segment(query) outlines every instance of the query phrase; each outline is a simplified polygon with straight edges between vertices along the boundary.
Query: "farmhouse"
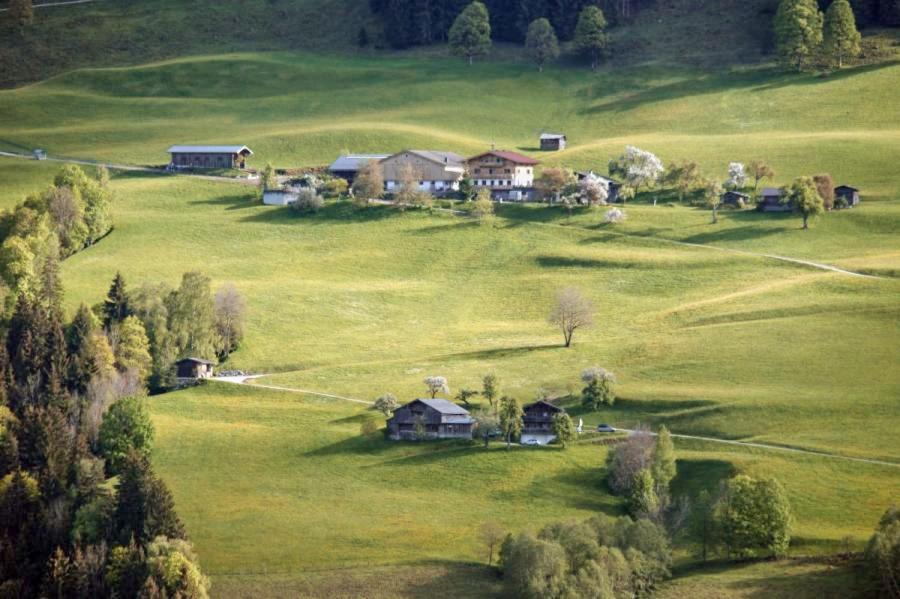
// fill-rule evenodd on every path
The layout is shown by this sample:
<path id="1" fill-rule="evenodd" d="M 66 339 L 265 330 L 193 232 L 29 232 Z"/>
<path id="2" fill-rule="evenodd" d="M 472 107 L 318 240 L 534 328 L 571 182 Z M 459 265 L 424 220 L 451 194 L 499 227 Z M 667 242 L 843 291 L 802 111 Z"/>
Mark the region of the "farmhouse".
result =
<path id="1" fill-rule="evenodd" d="M 381 162 L 386 191 L 390 193 L 399 190 L 403 183 L 404 174 L 410 167 L 418 183 L 419 190 L 437 195 L 442 195 L 459 189 L 459 183 L 465 172 L 465 159 L 461 156 L 452 152 L 421 150 L 406 150 L 384 158 Z"/>
<path id="2" fill-rule="evenodd" d="M 749 195 L 735 191 L 729 190 L 724 193 L 720 196 L 721 202 L 723 205 L 739 207 L 748 203 L 750 199 Z"/>
<path id="3" fill-rule="evenodd" d="M 171 154 L 170 167 L 175 169 L 192 168 L 245 168 L 247 157 L 254 153 L 246 146 L 242 145 L 204 146 L 175 145 L 166 150 Z"/>
<path id="4" fill-rule="evenodd" d="M 338 157 L 328 168 L 329 172 L 332 176 L 345 179 L 348 183 L 352 183 L 357 173 L 371 161 L 379 162 L 388 157 L 388 154 L 349 154 Z"/>
<path id="5" fill-rule="evenodd" d="M 520 440 L 522 444 L 536 441 L 539 444 L 544 445 L 556 440 L 552 430 L 553 419 L 556 414 L 565 413 L 564 409 L 544 400 L 540 400 L 523 407 L 523 427 Z"/>
<path id="6" fill-rule="evenodd" d="M 841 185 L 834 188 L 835 200 L 835 207 L 853 207 L 858 206 L 861 200 L 860 197 L 859 190 L 853 187 L 845 185 Z"/>
<path id="7" fill-rule="evenodd" d="M 594 177 L 606 185 L 608 193 L 607 200 L 608 203 L 614 203 L 618 201 L 618 194 L 622 184 L 612 179 L 598 174 L 592 170 L 587 171 L 580 171 L 576 172 L 576 178 L 579 182 L 589 177 Z"/>
<path id="8" fill-rule="evenodd" d="M 200 358 L 188 357 L 175 362 L 176 377 L 181 380 L 187 380 L 208 378 L 212 377 L 214 362 Z"/>
<path id="9" fill-rule="evenodd" d="M 567 140 L 566 135 L 557 133 L 542 133 L 540 136 L 540 149 L 543 151 L 557 151 L 565 149 Z"/>
<path id="10" fill-rule="evenodd" d="M 757 209 L 764 212 L 787 212 L 792 210 L 792 206 L 790 202 L 782 202 L 784 194 L 783 189 L 767 187 L 762 190 L 760 200 L 757 206 Z"/>
<path id="11" fill-rule="evenodd" d="M 499 199 L 520 200 L 531 196 L 534 178 L 534 166 L 540 163 L 536 160 L 515 152 L 500 150 L 492 150 L 467 159 L 466 164 L 468 175 L 476 189 L 489 189 L 494 197 Z"/>
<path id="12" fill-rule="evenodd" d="M 394 440 L 444 439 L 471 439 L 474 421 L 466 410 L 449 401 L 442 399 L 417 399 L 393 411 L 393 415 L 387 422 L 387 428 L 389 437 Z"/>

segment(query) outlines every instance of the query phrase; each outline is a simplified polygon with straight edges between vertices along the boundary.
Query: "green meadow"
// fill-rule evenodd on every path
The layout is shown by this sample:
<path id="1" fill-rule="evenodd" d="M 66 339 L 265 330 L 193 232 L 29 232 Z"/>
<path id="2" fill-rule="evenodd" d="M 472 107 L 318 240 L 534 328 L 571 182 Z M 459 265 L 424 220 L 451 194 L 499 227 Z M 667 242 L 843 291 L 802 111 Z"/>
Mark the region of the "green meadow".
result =
<path id="1" fill-rule="evenodd" d="M 527 402 L 545 389 L 587 424 L 665 424 L 678 433 L 765 443 L 898 463 L 900 291 L 900 183 L 894 171 L 900 156 L 900 107 L 894 97 L 900 64 L 889 62 L 823 76 L 785 74 L 754 65 L 706 72 L 648 64 L 596 73 L 558 67 L 539 74 L 522 63 L 500 60 L 467 68 L 458 61 L 429 56 L 326 57 L 298 52 L 248 53 L 173 59 L 131 68 L 82 69 L 0 94 L 0 150 L 47 149 L 53 155 L 148 165 L 163 164 L 172 143 L 247 143 L 255 152 L 252 165 L 311 166 L 328 164 L 340 151 L 368 152 L 416 147 L 475 153 L 492 144 L 533 154 L 547 165 L 599 169 L 631 143 L 655 152 L 665 160 L 693 159 L 722 178 L 729 160 L 768 159 L 781 185 L 802 174 L 825 172 L 862 190 L 862 207 L 824 215 L 803 232 L 798 217 L 723 209 L 715 226 L 708 211 L 684 206 L 664 190 L 644 195 L 627 207 L 628 221 L 606 226 L 601 211 L 503 205 L 488 225 L 439 211 L 399 213 L 385 206 L 361 210 L 333 201 L 315 216 L 254 204 L 252 187 L 172 176 L 114 172 L 115 230 L 98 244 L 64 261 L 67 309 L 100 301 L 117 269 L 130 285 L 159 280 L 175 285 L 184 271 L 201 269 L 218 284 L 233 281 L 247 300 L 247 336 L 226 365 L 266 375 L 260 382 L 369 400 L 389 390 L 405 401 L 423 394 L 425 375 L 446 375 L 453 390 L 478 387 L 487 372 L 499 375 L 504 392 Z M 498 581 L 478 565 L 486 558 L 474 534 L 481 521 L 496 520 L 511 530 L 624 509 L 603 485 L 604 446 L 586 439 L 567 451 L 442 444 L 394 444 L 360 434 L 361 420 L 374 415 L 362 405 L 299 394 L 212 383 L 150 400 L 157 431 L 155 463 L 169 485 L 218 596 L 497 596 Z M 691 494 L 737 472 L 776 476 L 785 484 L 796 513 L 794 556 L 834 552 L 848 535 L 858 550 L 900 487 L 900 468 L 679 439 L 679 489 Z M 679 575 L 667 589 L 669 596 L 795 596 L 819 588 L 852 588 L 846 571 L 803 562 L 696 568 L 689 538 L 678 545 Z M 596 326 L 577 333 L 571 349 L 545 320 L 555 292 L 567 286 L 579 286 L 596 305 Z M 0 158 L 0 206 L 9 207 L 49 182 L 61 164 Z M 577 403 L 580 371 L 596 364 L 616 372 L 618 401 L 610 410 L 586 414 Z M 563 153 L 539 154 L 534 149 L 540 129 L 565 130 L 572 146 Z M 763 253 L 822 262 L 876 277 L 856 277 L 778 260 Z"/>

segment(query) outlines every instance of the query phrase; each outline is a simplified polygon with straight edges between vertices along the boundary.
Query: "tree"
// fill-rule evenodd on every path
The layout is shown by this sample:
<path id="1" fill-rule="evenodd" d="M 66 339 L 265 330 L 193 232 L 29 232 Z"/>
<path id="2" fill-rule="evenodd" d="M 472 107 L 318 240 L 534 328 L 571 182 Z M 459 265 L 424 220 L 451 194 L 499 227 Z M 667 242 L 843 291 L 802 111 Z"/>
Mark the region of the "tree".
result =
<path id="1" fill-rule="evenodd" d="M 542 174 L 535 182 L 535 186 L 542 197 L 549 202 L 558 202 L 561 194 L 566 188 L 574 182 L 574 175 L 566 169 L 562 168 L 548 168 L 543 170 Z"/>
<path id="2" fill-rule="evenodd" d="M 217 336 L 215 317 L 215 307 L 211 291 L 211 279 L 199 272 L 188 272 L 183 275 L 181 285 L 167 299 L 168 323 L 169 332 L 179 357 L 192 356 L 211 359 L 216 356 L 219 343 Z"/>
<path id="3" fill-rule="evenodd" d="M 826 12 L 824 18 L 823 47 L 826 54 L 838 68 L 842 68 L 845 58 L 854 58 L 860 54 L 860 48 L 861 36 L 857 28 L 854 14 L 849 2 L 845 0 L 833 0 Z"/>
<path id="4" fill-rule="evenodd" d="M 811 217 L 815 217 L 824 212 L 824 203 L 822 198 L 817 191 L 816 185 L 812 178 L 808 177 L 798 177 L 787 190 L 787 194 L 784 197 L 786 201 L 790 202 L 793 206 L 794 211 L 801 215 L 803 222 L 803 230 L 808 229 L 808 222 Z"/>
<path id="5" fill-rule="evenodd" d="M 492 411 L 496 412 L 495 401 L 500 395 L 499 378 L 493 374 L 488 374 L 483 377 L 482 382 L 482 390 L 481 395 L 487 399 Z"/>
<path id="6" fill-rule="evenodd" d="M 259 179 L 257 191 L 257 199 L 262 200 L 265 191 L 279 188 L 276 172 L 272 164 L 268 162 L 259 176 Z"/>
<path id="7" fill-rule="evenodd" d="M 160 535 L 172 538 L 184 538 L 184 528 L 174 509 L 174 500 L 164 482 L 153 474 L 148 459 L 137 452 L 130 452 L 125 459 L 120 472 L 116 495 L 116 505 L 114 519 L 118 533 L 119 541 L 123 543 L 132 538 L 139 544 L 145 544 Z"/>
<path id="8" fill-rule="evenodd" d="M 744 164 L 739 162 L 730 162 L 728 169 L 728 179 L 724 185 L 730 189 L 740 189 L 744 187 L 747 176 L 745 170 Z"/>
<path id="9" fill-rule="evenodd" d="M 103 325 L 108 330 L 115 324 L 121 322 L 132 313 L 129 303 L 129 299 L 124 278 L 120 272 L 117 272 L 114 278 L 103 305 Z"/>
<path id="10" fill-rule="evenodd" d="M 662 179 L 663 183 L 671 185 L 679 191 L 679 201 L 683 203 L 685 195 L 700 185 L 703 179 L 699 164 L 693 161 L 683 161 L 680 163 L 671 163 L 665 171 L 665 175 Z"/>
<path id="11" fill-rule="evenodd" d="M 718 222 L 718 210 L 722 202 L 722 195 L 724 192 L 722 185 L 717 181 L 713 180 L 709 180 L 704 187 L 703 192 L 703 196 L 706 206 L 712 210 L 712 223 L 715 224 Z"/>
<path id="12" fill-rule="evenodd" d="M 900 598 L 900 511 L 896 506 L 892 506 L 883 515 L 876 530 L 867 545 L 865 553 L 866 564 L 869 576 L 876 590 L 884 596 L 894 599 Z"/>
<path id="13" fill-rule="evenodd" d="M 661 160 L 652 153 L 633 146 L 626 146 L 626 152 L 618 158 L 609 162 L 608 169 L 611 176 L 622 176 L 625 180 L 625 186 L 636 194 L 642 188 L 650 188 L 656 184 L 665 173 L 665 169 Z M 624 200 L 625 196 L 620 192 L 619 196 Z"/>
<path id="14" fill-rule="evenodd" d="M 183 539 L 170 539 L 164 536 L 157 536 L 147 547 L 148 582 L 159 590 L 159 597 L 177 597 L 185 599 L 207 599 L 210 582 L 209 578 L 202 574 L 197 557 L 190 542 Z M 141 596 L 156 596 L 150 593 L 142 593 Z"/>
<path id="15" fill-rule="evenodd" d="M 754 160 L 749 163 L 748 170 L 754 181 L 754 194 L 758 189 L 759 182 L 763 179 L 771 179 L 775 176 L 775 172 L 770 165 L 761 160 Z"/>
<path id="16" fill-rule="evenodd" d="M 561 597 L 564 588 L 568 566 L 565 551 L 558 543 L 535 538 L 531 532 L 522 532 L 508 545 L 504 543 L 503 567 L 504 573 L 504 580 L 509 590 L 509 596 L 530 599 Z"/>
<path id="17" fill-rule="evenodd" d="M 542 72 L 544 64 L 548 61 L 555 60 L 559 55 L 559 49 L 557 37 L 552 25 L 546 18 L 540 18 L 531 22 L 528 28 L 525 41 L 525 47 L 532 59 Z"/>
<path id="18" fill-rule="evenodd" d="M 618 224 L 623 222 L 627 219 L 627 215 L 625 211 L 619 208 L 610 208 L 604 215 L 604 222 L 608 224 Z"/>
<path id="19" fill-rule="evenodd" d="M 579 183 L 579 188 L 582 200 L 590 206 L 606 205 L 609 191 L 608 184 L 592 173 L 588 173 Z"/>
<path id="20" fill-rule="evenodd" d="M 677 470 L 674 446 L 669 430 L 664 425 L 659 427 L 651 457 L 650 470 L 656 485 L 655 490 L 658 496 L 662 498 L 668 496 L 670 483 L 675 478 Z"/>
<path id="21" fill-rule="evenodd" d="M 299 190 L 296 201 L 292 202 L 290 206 L 294 211 L 304 213 L 313 213 L 317 212 L 323 207 L 325 202 L 323 197 L 313 188 L 308 187 Z"/>
<path id="22" fill-rule="evenodd" d="M 817 192 L 823 201 L 823 206 L 825 210 L 830 210 L 833 208 L 835 199 L 834 190 L 834 181 L 830 174 L 826 173 L 813 175 L 813 180 L 815 184 Z"/>
<path id="23" fill-rule="evenodd" d="M 715 510 L 717 499 L 712 496 L 709 491 L 704 489 L 699 494 L 696 500 L 691 515 L 690 526 L 693 536 L 700 542 L 700 557 L 704 562 L 708 560 L 708 555 L 717 542 L 717 523 L 715 515 Z"/>
<path id="24" fill-rule="evenodd" d="M 482 410 L 474 412 L 472 417 L 475 422 L 474 431 L 476 438 L 480 438 L 484 443 L 485 448 L 487 448 L 491 437 L 495 435 L 499 425 L 499 420 L 496 414 L 489 410 Z"/>
<path id="25" fill-rule="evenodd" d="M 625 441 L 617 446 L 607 454 L 607 481 L 612 491 L 617 494 L 624 495 L 630 494 L 633 487 L 636 475 L 642 470 L 650 467 L 652 452 L 654 441 L 653 437 L 646 428 L 640 428 L 627 437 Z"/>
<path id="26" fill-rule="evenodd" d="M 141 382 L 146 381 L 152 366 L 152 359 L 150 354 L 149 341 L 142 323 L 136 316 L 128 316 L 120 323 L 114 326 L 110 334 L 117 367 L 121 372 L 134 371 Z"/>
<path id="27" fill-rule="evenodd" d="M 593 411 L 599 410 L 604 405 L 612 406 L 615 400 L 615 396 L 612 386 L 616 381 L 614 374 L 601 367 L 593 367 L 583 371 L 581 377 L 585 385 L 582 391 L 582 405 Z"/>
<path id="28" fill-rule="evenodd" d="M 569 415 L 563 412 L 561 412 L 554 415 L 552 423 L 552 430 L 557 442 L 561 444 L 565 449 L 571 441 L 575 439 L 576 434 L 575 427 Z"/>
<path id="29" fill-rule="evenodd" d="M 473 64 L 473 59 L 487 54 L 491 47 L 491 30 L 488 11 L 483 3 L 476 1 L 466 6 L 453 22 L 448 34 L 448 41 L 452 52 L 457 55 L 465 57 L 470 65 Z"/>
<path id="30" fill-rule="evenodd" d="M 476 390 L 463 388 L 458 391 L 456 397 L 456 401 L 463 404 L 468 407 L 470 398 L 478 395 L 480 393 Z"/>
<path id="31" fill-rule="evenodd" d="M 722 539 L 730 554 L 740 557 L 753 557 L 764 551 L 776 557 L 783 556 L 787 551 L 790 541 L 790 529 L 793 517 L 786 493 L 780 483 L 772 478 L 757 480 L 745 475 L 739 475 L 729 480 L 717 510 L 718 524 L 721 530 Z"/>
<path id="32" fill-rule="evenodd" d="M 470 202 L 475 199 L 477 193 L 471 178 L 467 174 L 459 181 L 459 192 L 461 199 L 467 202 Z"/>
<path id="33" fill-rule="evenodd" d="M 490 222 L 490 221 L 494 215 L 494 204 L 491 198 L 491 193 L 489 189 L 480 189 L 477 194 L 476 199 L 472 207 L 472 213 L 480 222 L 485 223 Z"/>
<path id="34" fill-rule="evenodd" d="M 488 563 L 489 567 L 493 562 L 494 551 L 500 544 L 506 536 L 506 534 L 502 527 L 497 522 L 489 521 L 481 524 L 478 530 L 478 537 L 481 542 L 487 546 L 489 555 Z"/>
<path id="35" fill-rule="evenodd" d="M 441 376 L 429 376 L 423 380 L 432 399 L 439 393 L 449 394 L 450 391 L 446 377 Z"/>
<path id="36" fill-rule="evenodd" d="M 244 299 L 233 283 L 225 283 L 216 293 L 214 298 L 215 324 L 219 339 L 220 354 L 226 356 L 237 349 L 244 336 L 244 326 L 246 307 Z"/>
<path id="37" fill-rule="evenodd" d="M 99 441 L 100 454 L 106 461 L 106 467 L 111 475 L 116 475 L 121 471 L 127 457 L 133 452 L 149 459 L 154 435 L 154 429 L 144 400 L 139 397 L 128 397 L 116 401 L 105 414 L 100 428 Z"/>
<path id="38" fill-rule="evenodd" d="M 9 0 L 8 10 L 9 16 L 19 27 L 21 32 L 27 26 L 32 24 L 33 20 L 33 5 L 32 0 Z"/>
<path id="39" fill-rule="evenodd" d="M 601 8 L 591 5 L 584 8 L 579 15 L 575 29 L 574 38 L 574 46 L 579 53 L 589 58 L 592 71 L 596 69 L 601 59 L 606 55 L 609 44 L 609 39 L 606 30 L 607 23 Z"/>
<path id="40" fill-rule="evenodd" d="M 592 326 L 594 309 L 593 304 L 576 288 L 570 287 L 564 289 L 557 294 L 555 301 L 548 317 L 548 322 L 561 330 L 564 336 L 564 347 L 570 347 L 574 333 L 578 329 Z"/>
<path id="41" fill-rule="evenodd" d="M 636 517 L 645 517 L 653 520 L 658 516 L 660 508 L 660 500 L 656 491 L 657 485 L 650 470 L 645 467 L 636 474 L 628 500 L 630 513 Z"/>
<path id="42" fill-rule="evenodd" d="M 351 188 L 355 203 L 359 206 L 367 206 L 371 200 L 381 198 L 384 192 L 384 186 L 383 171 L 379 162 L 375 160 L 369 160 L 357 173 L 353 181 Z"/>
<path id="43" fill-rule="evenodd" d="M 390 393 L 385 393 L 377 398 L 373 404 L 373 408 L 381 412 L 386 417 L 390 417 L 394 410 L 400 407 L 400 404 L 396 396 Z"/>
<path id="44" fill-rule="evenodd" d="M 816 0 L 781 0 L 775 16 L 775 34 L 778 57 L 782 63 L 793 67 L 800 71 L 809 66 L 822 41 L 823 16 L 818 7 Z"/>
<path id="45" fill-rule="evenodd" d="M 507 396 L 500 398 L 499 408 L 500 429 L 507 443 L 507 450 L 510 446 L 513 438 L 521 433 L 523 411 L 521 406 L 517 399 Z"/>

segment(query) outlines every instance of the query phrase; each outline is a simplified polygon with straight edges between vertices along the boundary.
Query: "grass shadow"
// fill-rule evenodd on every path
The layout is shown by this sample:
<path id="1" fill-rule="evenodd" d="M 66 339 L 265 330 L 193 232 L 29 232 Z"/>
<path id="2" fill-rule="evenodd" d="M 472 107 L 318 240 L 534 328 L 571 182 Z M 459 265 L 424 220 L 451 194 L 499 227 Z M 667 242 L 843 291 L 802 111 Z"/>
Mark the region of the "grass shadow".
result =
<path id="1" fill-rule="evenodd" d="M 724 460 L 708 459 L 695 460 L 685 459 L 678 459 L 676 463 L 677 467 L 677 473 L 670 486 L 673 497 L 683 496 L 696 497 L 703 490 L 714 492 L 720 481 L 729 479 L 737 474 L 737 470 L 732 463 Z"/>
<path id="2" fill-rule="evenodd" d="M 516 347 L 496 348 L 493 349 L 462 352 L 440 356 L 444 359 L 463 360 L 479 360 L 498 359 L 522 356 L 531 354 L 542 350 L 563 349 L 563 345 L 561 344 L 552 344 L 532 345 Z"/>
<path id="3" fill-rule="evenodd" d="M 356 207 L 351 202 L 343 201 L 327 202 L 324 207 L 315 213 L 306 213 L 296 212 L 289 207 L 273 207 L 269 210 L 264 210 L 243 218 L 242 221 L 270 224 L 290 224 L 300 222 L 312 225 L 354 224 L 373 222 L 389 219 L 400 215 L 399 211 L 389 206 L 379 205 L 374 205 L 363 208 Z"/>
<path id="4" fill-rule="evenodd" d="M 249 199 L 251 194 L 245 196 L 226 195 L 199 200 L 192 200 L 187 203 L 200 206 L 204 205 L 225 207 L 226 210 L 241 210 L 254 208 L 258 208 L 259 204 Z"/>

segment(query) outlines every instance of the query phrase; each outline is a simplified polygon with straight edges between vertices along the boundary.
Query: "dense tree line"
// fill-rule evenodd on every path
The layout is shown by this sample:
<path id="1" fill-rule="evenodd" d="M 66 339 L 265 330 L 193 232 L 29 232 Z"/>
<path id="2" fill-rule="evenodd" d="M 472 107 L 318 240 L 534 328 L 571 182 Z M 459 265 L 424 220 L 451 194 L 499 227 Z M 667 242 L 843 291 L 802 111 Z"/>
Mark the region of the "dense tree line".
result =
<path id="1" fill-rule="evenodd" d="M 82 305 L 71 322 L 63 322 L 62 292 L 55 255 L 48 255 L 29 294 L 20 293 L 11 316 L 4 324 L 0 356 L 0 596 L 117 597 L 206 597 L 209 581 L 202 575 L 166 484 L 153 472 L 148 456 L 154 432 L 144 405 L 140 367 L 131 360 L 146 361 L 146 337 L 123 332 L 113 349 L 109 339 L 114 328 L 132 319 L 132 329 L 143 331 L 143 325 L 128 314 L 105 329 L 93 311 Z M 124 315 L 107 302 L 108 314 Z M 118 475 L 114 487 L 107 477 Z"/>
<path id="2" fill-rule="evenodd" d="M 572 40 L 579 15 L 587 6 L 598 6 L 613 24 L 631 18 L 640 8 L 650 4 L 651 0 L 485 0 L 485 4 L 490 16 L 490 29 L 493 40 L 520 43 L 525 41 L 530 24 L 537 19 L 546 18 L 559 38 L 564 41 Z M 447 41 L 450 29 L 454 21 L 471 0 L 370 0 L 371 7 L 383 20 L 386 40 L 392 47 L 401 48 Z"/>

